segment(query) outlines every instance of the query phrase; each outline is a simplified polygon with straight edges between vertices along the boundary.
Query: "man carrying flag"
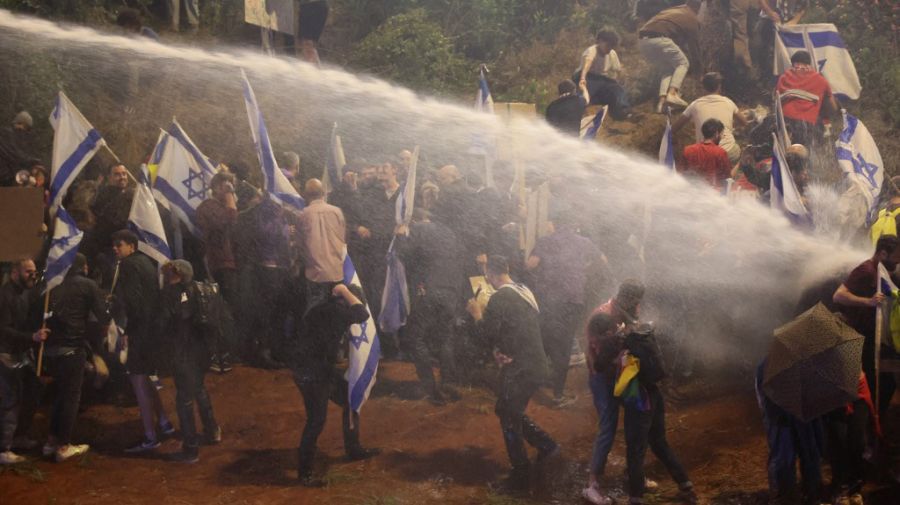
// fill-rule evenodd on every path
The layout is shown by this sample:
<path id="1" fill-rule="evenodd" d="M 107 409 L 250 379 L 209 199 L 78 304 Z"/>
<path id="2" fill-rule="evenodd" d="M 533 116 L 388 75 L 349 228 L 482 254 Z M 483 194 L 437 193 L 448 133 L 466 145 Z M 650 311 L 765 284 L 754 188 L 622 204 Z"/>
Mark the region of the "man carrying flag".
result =
<path id="1" fill-rule="evenodd" d="M 812 59 L 809 52 L 801 50 L 794 53 L 790 58 L 791 66 L 779 78 L 775 89 L 780 96 L 786 127 L 793 142 L 810 147 L 812 143 L 820 141 L 822 134 L 817 125 L 820 117 L 825 120 L 839 109 L 828 81 L 812 66 Z"/>

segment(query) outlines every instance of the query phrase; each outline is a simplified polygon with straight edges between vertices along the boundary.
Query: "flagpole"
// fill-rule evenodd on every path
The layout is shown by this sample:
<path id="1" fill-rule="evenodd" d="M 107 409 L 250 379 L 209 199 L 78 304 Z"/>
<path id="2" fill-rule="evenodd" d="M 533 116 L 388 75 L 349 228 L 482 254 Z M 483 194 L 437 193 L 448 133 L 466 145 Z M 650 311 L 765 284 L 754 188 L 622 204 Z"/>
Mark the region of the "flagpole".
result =
<path id="1" fill-rule="evenodd" d="M 876 320 L 875 343 L 874 355 L 875 363 L 875 375 L 874 408 L 874 414 L 877 418 L 879 411 L 879 390 L 880 382 L 879 378 L 880 362 L 880 348 L 882 339 L 883 327 L 883 310 L 884 302 L 880 302 L 876 308 Z"/>
<path id="2" fill-rule="evenodd" d="M 45 294 L 43 310 L 42 323 L 41 330 L 45 330 L 47 327 L 47 313 L 49 308 L 49 304 L 50 294 L 51 289 L 47 289 Z M 39 378 L 41 377 L 42 367 L 42 363 L 45 345 L 45 341 L 41 340 L 38 356 L 36 372 L 36 376 Z"/>

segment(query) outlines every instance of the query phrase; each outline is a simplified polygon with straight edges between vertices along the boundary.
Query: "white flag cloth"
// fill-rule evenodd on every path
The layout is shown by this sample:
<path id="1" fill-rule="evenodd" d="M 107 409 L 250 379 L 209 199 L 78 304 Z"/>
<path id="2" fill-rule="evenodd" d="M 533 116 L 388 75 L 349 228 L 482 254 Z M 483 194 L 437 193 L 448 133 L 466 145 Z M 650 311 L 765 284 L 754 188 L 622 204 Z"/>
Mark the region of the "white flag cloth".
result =
<path id="1" fill-rule="evenodd" d="M 337 133 L 337 123 L 335 123 L 332 130 L 329 151 L 327 156 L 322 178 L 323 185 L 325 189 L 326 194 L 330 193 L 335 187 L 341 183 L 343 166 L 347 165 L 341 138 Z"/>
<path id="2" fill-rule="evenodd" d="M 584 116 L 581 121 L 579 138 L 590 141 L 595 140 L 605 118 L 609 107 L 605 105 L 593 116 Z"/>
<path id="3" fill-rule="evenodd" d="M 770 181 L 770 208 L 781 210 L 793 224 L 806 225 L 811 224 L 811 216 L 802 199 L 785 159 L 783 148 L 777 137 L 773 132 L 773 154 Z"/>
<path id="4" fill-rule="evenodd" d="M 889 273 L 884 265 L 880 261 L 878 265 L 879 285 L 879 291 L 887 297 L 892 297 L 894 292 L 898 290 L 898 287 L 893 282 Z"/>
<path id="5" fill-rule="evenodd" d="M 485 167 L 484 183 L 486 187 L 495 187 L 495 182 L 493 176 L 493 166 L 496 150 L 495 141 L 489 132 L 483 131 L 478 131 L 473 135 L 472 144 L 469 150 L 469 154 L 479 155 L 484 157 Z M 478 87 L 474 107 L 475 111 L 494 115 L 494 103 L 491 95 L 486 77 L 485 66 L 482 65 L 479 75 Z"/>
<path id="6" fill-rule="evenodd" d="M 671 170 L 675 169 L 673 137 L 670 119 L 667 118 L 666 127 L 660 142 L 659 155 L 659 163 Z"/>
<path id="7" fill-rule="evenodd" d="M 172 259 L 172 254 L 167 241 L 162 221 L 151 190 L 144 182 L 137 186 L 128 218 L 129 227 L 135 232 L 139 239 L 138 249 L 153 259 L 161 265 Z"/>
<path id="8" fill-rule="evenodd" d="M 382 294 L 382 308 L 378 318 L 379 325 L 385 332 L 394 333 L 406 324 L 410 311 L 410 299 L 404 264 L 396 251 L 396 238 L 391 241 L 386 257 L 387 263 L 386 279 Z M 399 225 L 404 224 L 408 225 L 411 221 L 415 194 L 417 166 L 420 148 L 416 146 L 412 154 L 406 180 L 401 187 L 396 203 L 395 212 L 395 223 Z"/>
<path id="9" fill-rule="evenodd" d="M 361 324 L 353 324 L 350 328 L 350 347 L 349 364 L 346 374 L 348 385 L 348 398 L 350 408 L 355 412 L 359 412 L 362 406 L 367 399 L 375 382 L 380 354 L 380 343 L 377 332 L 377 326 L 367 303 L 366 310 L 370 313 L 367 321 Z M 344 249 L 343 281 L 347 285 L 355 285 L 362 288 L 360 281 L 352 261 Z"/>
<path id="10" fill-rule="evenodd" d="M 61 205 L 58 209 L 55 221 L 54 231 L 49 251 L 45 273 L 46 291 L 50 290 L 62 283 L 68 271 L 74 262 L 79 246 L 84 234 L 77 227 L 73 219 Z"/>
<path id="11" fill-rule="evenodd" d="M 85 165 L 105 143 L 98 131 L 87 121 L 77 108 L 61 90 L 58 95 L 54 109 L 49 120 L 54 130 L 54 135 L 50 179 L 50 210 L 52 215 L 61 204 L 69 187 L 78 176 Z"/>
<path id="12" fill-rule="evenodd" d="M 156 175 L 153 181 L 153 193 L 160 205 L 165 208 L 181 221 L 195 236 L 199 235 L 195 220 L 196 209 L 207 197 L 210 182 L 215 172 L 215 168 L 208 158 L 199 150 L 177 122 L 173 121 L 168 130 L 161 133 L 149 163 Z"/>
<path id="13" fill-rule="evenodd" d="M 245 72 L 242 70 L 242 77 L 245 101 L 251 132 L 263 174 L 264 188 L 275 201 L 283 205 L 289 205 L 301 211 L 305 206 L 305 202 L 279 168 L 276 161 L 267 130 L 264 119 L 253 91 Z"/>
<path id="14" fill-rule="evenodd" d="M 877 146 L 868 129 L 858 118 L 844 112 L 844 128 L 836 141 L 836 154 L 839 165 L 847 178 L 853 183 L 864 189 L 870 215 L 875 211 L 884 180 L 884 163 Z"/>
<path id="15" fill-rule="evenodd" d="M 775 75 L 779 75 L 791 66 L 790 59 L 795 52 L 802 50 L 809 52 L 815 68 L 823 75 L 830 85 L 833 93 L 837 96 L 854 100 L 858 99 L 862 88 L 851 56 L 835 25 L 828 23 L 819 24 L 800 24 L 789 26 L 783 25 L 778 28 L 775 35 L 774 68 Z"/>

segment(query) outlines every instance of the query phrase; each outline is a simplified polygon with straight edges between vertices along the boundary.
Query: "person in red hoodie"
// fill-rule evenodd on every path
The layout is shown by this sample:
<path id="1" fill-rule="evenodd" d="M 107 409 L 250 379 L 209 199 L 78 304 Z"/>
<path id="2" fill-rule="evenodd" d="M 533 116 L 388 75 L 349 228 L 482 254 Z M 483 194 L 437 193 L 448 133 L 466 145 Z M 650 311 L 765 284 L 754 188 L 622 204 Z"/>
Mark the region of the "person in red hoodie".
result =
<path id="1" fill-rule="evenodd" d="M 812 59 L 808 51 L 798 51 L 791 56 L 792 67 L 788 69 L 779 77 L 775 90 L 780 94 L 786 126 L 793 142 L 808 146 L 822 134 L 817 125 L 823 112 L 827 116 L 840 110 L 828 82 L 812 65 Z"/>

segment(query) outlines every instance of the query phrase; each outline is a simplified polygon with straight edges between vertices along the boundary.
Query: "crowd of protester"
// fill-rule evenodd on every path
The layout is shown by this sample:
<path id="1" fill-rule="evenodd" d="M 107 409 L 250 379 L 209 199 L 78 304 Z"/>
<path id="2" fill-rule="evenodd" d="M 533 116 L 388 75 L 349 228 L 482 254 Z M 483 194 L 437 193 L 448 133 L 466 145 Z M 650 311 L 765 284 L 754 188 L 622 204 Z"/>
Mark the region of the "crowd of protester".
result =
<path id="1" fill-rule="evenodd" d="M 380 313 L 386 277 L 385 259 L 392 242 L 406 267 L 411 310 L 406 326 L 397 332 L 380 331 L 382 359 L 412 361 L 418 381 L 415 398 L 440 406 L 461 398 L 453 384 L 469 384 L 485 369 L 498 370 L 496 409 L 512 468 L 505 489 L 527 491 L 533 470 L 546 468 L 560 456 L 561 446 L 524 411 L 538 390 L 546 389 L 555 408 L 568 408 L 576 398 L 566 390 L 573 349 L 584 345 L 591 393 L 600 421 L 584 498 L 594 504 L 612 503 L 603 490 L 605 468 L 622 410 L 627 451 L 627 492 L 633 504 L 658 485 L 644 476 L 644 459 L 648 446 L 677 482 L 681 500 L 697 502 L 693 484 L 666 440 L 665 403 L 659 383 L 666 376 L 652 327 L 639 321 L 644 285 L 629 279 L 614 287 L 612 271 L 628 271 L 621 258 L 610 258 L 600 249 L 610 230 L 580 215 L 574 205 L 585 189 L 561 177 L 529 173 L 529 188 L 548 182 L 552 192 L 548 227 L 526 253 L 519 243 L 526 209 L 509 182 L 486 188 L 478 171 L 452 165 L 420 167 L 412 222 L 397 226 L 396 207 L 413 154 L 406 150 L 374 160 L 355 159 L 346 164 L 329 186 L 301 171 L 299 154 L 285 151 L 278 161 L 282 171 L 306 199 L 303 212 L 281 206 L 251 183 L 248 169 L 238 163 L 222 165 L 196 213 L 197 235 L 176 228 L 175 217 L 161 209 L 169 244 L 179 243 L 182 258 L 158 265 L 138 249 L 139 237 L 127 228 L 135 186 L 130 170 L 119 161 L 103 169 L 91 164 L 66 195 L 65 205 L 85 235 L 67 279 L 50 293 L 48 308 L 42 305 L 39 257 L 12 262 L 0 293 L 0 464 L 22 462 L 19 453 L 41 445 L 29 437 L 32 419 L 46 388 L 35 376 L 33 355 L 36 344 L 44 343 L 44 366 L 55 391 L 44 455 L 61 462 L 90 450 L 73 442 L 81 394 L 109 374 L 104 390 L 114 397 L 128 391 L 115 385 L 129 384 L 143 424 L 139 442 L 122 447 L 127 454 L 153 451 L 176 432 L 158 392 L 158 374 L 173 375 L 182 448 L 177 460 L 197 462 L 200 445 L 221 443 L 224 435 L 203 382 L 206 372 L 228 373 L 236 362 L 268 369 L 288 369 L 302 395 L 307 416 L 298 451 L 298 478 L 307 487 L 324 484 L 313 472 L 317 440 L 324 427 L 329 400 L 341 405 L 345 451 L 352 461 L 376 456 L 379 451 L 360 444 L 360 417 L 350 409 L 343 369 L 349 327 Z M 699 79 L 704 93 L 688 104 L 682 85 L 690 69 L 700 69 L 700 2 L 669 7 L 665 2 L 636 2 L 640 54 L 661 76 L 656 111 L 684 108 L 672 125 L 676 132 L 690 122 L 696 143 L 686 146 L 679 170 L 720 191 L 741 190 L 765 199 L 771 166 L 773 122 L 756 119 L 723 94 L 723 75 L 710 71 Z M 613 120 L 636 120 L 622 76 L 623 63 L 615 51 L 620 37 L 612 30 L 601 30 L 571 79 L 559 84 L 560 98 L 546 110 L 549 123 L 577 135 L 587 105 L 608 105 Z M 822 147 L 828 115 L 838 110 L 826 81 L 811 65 L 809 53 L 799 51 L 777 83 L 790 136 L 794 141 L 785 158 L 802 193 L 811 151 Z M 862 368 L 870 383 L 875 373 L 872 351 L 877 263 L 896 268 L 897 238 L 877 238 L 876 256 L 856 269 L 832 297 L 867 339 Z M 49 176 L 40 159 L 50 153 L 36 144 L 31 116 L 23 111 L 0 139 L 0 184 L 48 188 Z M 860 504 L 861 465 L 866 406 L 855 404 L 850 414 L 834 413 L 830 441 L 847 456 L 832 460 L 834 502 Z M 755 10 L 750 2 L 731 1 L 734 60 L 747 71 L 763 63 L 752 54 L 771 55 L 771 48 L 748 39 L 747 17 Z M 763 38 L 774 22 L 797 22 L 803 11 L 792 2 L 759 1 L 767 22 L 756 23 Z M 817 503 L 821 497 L 819 459 L 803 452 L 805 500 Z M 792 460 L 773 480 L 773 492 L 783 497 L 795 479 Z M 344 250 L 353 258 L 362 287 L 344 285 Z M 486 304 L 473 292 L 470 278 L 483 275 L 493 292 Z M 791 434 L 797 444 L 812 444 L 814 426 L 796 424 Z M 890 404 L 893 376 L 882 378 L 882 409 Z M 196 1 L 185 3 L 188 26 L 196 28 Z M 141 31 L 140 23 L 126 16 L 120 23 Z M 529 459 L 526 442 L 538 451 L 534 463 Z M 742 149 L 738 140 L 745 135 L 752 141 Z M 202 430 L 195 424 L 195 404 Z"/>

